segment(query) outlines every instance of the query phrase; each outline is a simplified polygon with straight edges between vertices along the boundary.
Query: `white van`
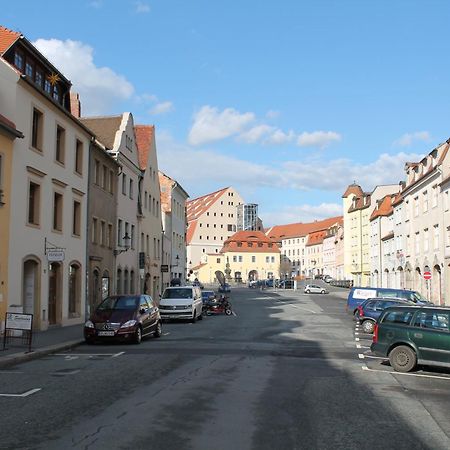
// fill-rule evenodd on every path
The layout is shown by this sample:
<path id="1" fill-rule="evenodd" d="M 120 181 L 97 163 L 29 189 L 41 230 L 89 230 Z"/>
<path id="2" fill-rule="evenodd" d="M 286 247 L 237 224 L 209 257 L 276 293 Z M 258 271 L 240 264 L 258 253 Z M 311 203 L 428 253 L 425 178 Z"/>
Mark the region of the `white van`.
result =
<path id="1" fill-rule="evenodd" d="M 203 320 L 202 309 L 203 308 L 201 291 L 198 286 L 179 286 L 177 287 L 167 287 L 164 291 L 160 301 L 159 308 L 160 314 L 162 319 L 186 319 L 191 320 L 192 323 L 195 323 L 197 319 Z"/>

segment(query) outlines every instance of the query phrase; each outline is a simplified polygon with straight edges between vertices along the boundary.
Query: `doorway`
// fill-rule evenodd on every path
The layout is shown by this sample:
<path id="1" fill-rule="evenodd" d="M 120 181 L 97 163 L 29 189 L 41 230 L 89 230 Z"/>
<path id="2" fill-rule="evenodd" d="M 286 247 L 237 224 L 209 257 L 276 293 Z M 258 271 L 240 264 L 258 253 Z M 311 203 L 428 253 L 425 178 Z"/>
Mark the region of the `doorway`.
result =
<path id="1" fill-rule="evenodd" d="M 34 260 L 25 260 L 23 267 L 22 296 L 23 313 L 28 314 L 33 314 L 34 318 L 33 322 L 37 329 L 39 328 L 40 314 L 39 279 L 40 281 L 39 272 L 39 263 Z"/>
<path id="2" fill-rule="evenodd" d="M 61 295 L 61 276 L 62 268 L 61 264 L 56 262 L 52 262 L 49 266 L 49 280 L 48 303 L 48 317 L 49 325 L 55 325 L 60 324 L 62 314 Z"/>

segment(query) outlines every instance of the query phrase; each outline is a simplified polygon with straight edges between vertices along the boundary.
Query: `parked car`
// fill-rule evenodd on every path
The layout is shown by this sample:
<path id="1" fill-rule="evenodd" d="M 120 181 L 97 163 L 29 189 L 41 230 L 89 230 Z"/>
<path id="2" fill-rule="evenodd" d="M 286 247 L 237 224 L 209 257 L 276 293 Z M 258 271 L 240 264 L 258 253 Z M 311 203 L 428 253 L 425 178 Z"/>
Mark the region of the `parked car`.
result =
<path id="1" fill-rule="evenodd" d="M 278 287 L 284 289 L 293 289 L 294 287 L 294 280 L 288 279 L 286 280 L 280 280 L 278 284 Z"/>
<path id="2" fill-rule="evenodd" d="M 231 292 L 231 288 L 229 284 L 228 283 L 224 283 L 224 284 L 219 285 L 218 292 L 223 293 L 229 293 Z"/>
<path id="3" fill-rule="evenodd" d="M 201 294 L 202 296 L 202 300 L 204 303 L 210 300 L 212 300 L 216 298 L 216 295 L 214 291 L 210 290 L 203 290 Z"/>
<path id="4" fill-rule="evenodd" d="M 305 287 L 304 292 L 308 294 L 311 293 L 329 294 L 329 291 L 323 287 L 318 285 L 310 284 L 306 284 Z"/>
<path id="5" fill-rule="evenodd" d="M 274 281 L 274 279 L 268 279 L 264 281 L 266 282 L 265 283 L 266 287 L 271 287 L 273 288 L 275 284 Z"/>
<path id="6" fill-rule="evenodd" d="M 167 287 L 164 291 L 160 301 L 160 311 L 162 319 L 187 319 L 194 323 L 195 323 L 197 319 L 201 320 L 203 319 L 202 312 L 203 304 L 201 291 L 198 286 L 184 286 L 180 287 Z"/>
<path id="7" fill-rule="evenodd" d="M 379 356 L 388 357 L 391 365 L 397 372 L 408 372 L 415 369 L 417 365 L 424 365 L 450 367 L 450 309 L 441 307 L 415 306 L 398 306 L 389 308 L 382 312 L 375 326 L 371 348 L 372 352 Z"/>
<path id="8" fill-rule="evenodd" d="M 357 307 L 357 312 L 355 315 L 357 322 L 361 325 L 362 329 L 365 333 L 372 333 L 376 322 L 378 318 L 385 309 L 392 306 L 403 305 L 414 305 L 414 303 L 406 299 L 384 297 L 386 298 L 376 298 L 367 300 Z"/>
<path id="9" fill-rule="evenodd" d="M 358 287 L 352 287 L 348 296 L 346 308 L 349 314 L 356 314 L 358 305 L 359 306 L 366 300 L 370 298 L 383 297 L 383 298 L 387 297 L 402 298 L 409 300 L 418 305 L 433 305 L 421 296 L 418 292 L 410 290 L 386 288 Z"/>
<path id="10" fill-rule="evenodd" d="M 139 344 L 143 337 L 151 335 L 159 338 L 162 334 L 162 324 L 159 310 L 154 303 L 151 297 L 147 295 L 118 295 L 108 297 L 98 306 L 85 323 L 84 328 L 84 338 L 87 343 L 92 343 L 98 340 L 118 340 L 131 341 Z"/>
<path id="11" fill-rule="evenodd" d="M 324 282 L 329 283 L 334 279 L 329 275 L 326 275 L 323 279 Z"/>

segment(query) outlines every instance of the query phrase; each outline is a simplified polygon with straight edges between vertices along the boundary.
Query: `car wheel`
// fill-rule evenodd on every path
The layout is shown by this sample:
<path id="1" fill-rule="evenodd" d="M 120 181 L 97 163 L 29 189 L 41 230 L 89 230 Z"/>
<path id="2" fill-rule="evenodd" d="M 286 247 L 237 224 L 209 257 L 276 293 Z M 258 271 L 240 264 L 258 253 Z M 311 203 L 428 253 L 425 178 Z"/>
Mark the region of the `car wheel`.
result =
<path id="1" fill-rule="evenodd" d="M 154 337 L 157 338 L 161 337 L 162 335 L 162 325 L 161 321 L 158 321 L 154 334 Z"/>
<path id="2" fill-rule="evenodd" d="M 364 333 L 368 333 L 369 334 L 373 333 L 374 329 L 374 322 L 370 320 L 366 320 L 362 322 L 362 329 Z"/>
<path id="3" fill-rule="evenodd" d="M 229 316 L 230 315 L 232 314 L 232 310 L 230 309 L 226 309 L 225 312 L 225 314 Z"/>
<path id="4" fill-rule="evenodd" d="M 133 341 L 134 341 L 135 344 L 140 344 L 142 340 L 142 330 L 140 326 L 138 326 L 135 332 Z"/>
<path id="5" fill-rule="evenodd" d="M 415 368 L 417 363 L 417 358 L 416 354 L 414 350 L 407 346 L 402 345 L 394 348 L 389 354 L 389 360 L 391 365 L 395 371 L 402 372 L 409 372 Z"/>
<path id="6" fill-rule="evenodd" d="M 325 290 L 321 290 L 321 294 L 325 294 Z"/>
<path id="7" fill-rule="evenodd" d="M 196 311 L 194 311 L 193 318 L 191 319 L 191 323 L 196 323 L 197 319 Z"/>
<path id="8" fill-rule="evenodd" d="M 310 290 L 308 289 L 305 291 L 308 295 L 310 292 Z"/>

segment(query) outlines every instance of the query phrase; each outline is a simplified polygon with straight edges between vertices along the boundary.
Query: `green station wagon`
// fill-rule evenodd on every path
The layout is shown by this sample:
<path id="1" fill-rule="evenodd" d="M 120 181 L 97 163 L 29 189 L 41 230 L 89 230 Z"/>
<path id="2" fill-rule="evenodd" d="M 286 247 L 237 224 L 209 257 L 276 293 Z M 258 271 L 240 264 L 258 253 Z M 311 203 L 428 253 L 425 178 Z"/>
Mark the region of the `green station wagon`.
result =
<path id="1" fill-rule="evenodd" d="M 450 367 L 450 309 L 441 307 L 399 306 L 388 308 L 382 312 L 375 326 L 371 348 L 372 352 L 379 356 L 388 357 L 391 365 L 397 372 L 408 372 L 414 369 L 418 364 L 423 365 Z"/>

